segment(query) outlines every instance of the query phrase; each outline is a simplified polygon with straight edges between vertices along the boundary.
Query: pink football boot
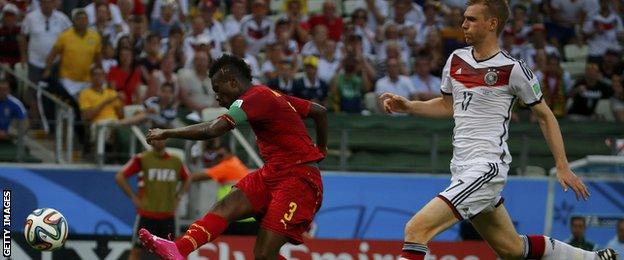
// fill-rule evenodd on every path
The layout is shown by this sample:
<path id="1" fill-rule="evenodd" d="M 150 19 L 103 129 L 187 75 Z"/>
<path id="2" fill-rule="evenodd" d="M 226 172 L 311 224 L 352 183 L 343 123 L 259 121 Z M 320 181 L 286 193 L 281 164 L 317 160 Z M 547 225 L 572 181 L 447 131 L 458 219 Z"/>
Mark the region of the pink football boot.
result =
<path id="1" fill-rule="evenodd" d="M 170 260 L 185 260 L 186 258 L 181 255 L 173 241 L 167 240 L 151 234 L 147 229 L 141 228 L 139 231 L 139 238 L 144 247 L 151 252 L 156 254 L 163 259 Z"/>

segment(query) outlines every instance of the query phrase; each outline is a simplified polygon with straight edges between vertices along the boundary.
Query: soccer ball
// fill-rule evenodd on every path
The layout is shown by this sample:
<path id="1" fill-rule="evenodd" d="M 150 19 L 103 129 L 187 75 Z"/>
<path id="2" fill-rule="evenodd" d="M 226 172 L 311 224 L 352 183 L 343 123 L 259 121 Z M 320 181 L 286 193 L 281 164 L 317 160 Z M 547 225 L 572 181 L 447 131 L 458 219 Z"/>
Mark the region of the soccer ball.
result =
<path id="1" fill-rule="evenodd" d="M 37 250 L 48 251 L 54 250 L 62 247 L 66 240 L 68 232 L 68 224 L 64 216 L 56 210 L 51 208 L 43 208 L 35 210 L 27 217 L 24 230 L 24 234 L 27 242 L 30 246 Z"/>

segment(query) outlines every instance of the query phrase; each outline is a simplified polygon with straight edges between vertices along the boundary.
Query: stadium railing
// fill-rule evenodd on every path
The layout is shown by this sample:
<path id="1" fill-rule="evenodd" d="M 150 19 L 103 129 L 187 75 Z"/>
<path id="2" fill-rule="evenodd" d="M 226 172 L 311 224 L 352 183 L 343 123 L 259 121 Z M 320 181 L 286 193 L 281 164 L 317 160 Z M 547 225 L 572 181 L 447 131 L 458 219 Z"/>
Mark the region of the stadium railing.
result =
<path id="1" fill-rule="evenodd" d="M 74 113 L 72 107 L 61 100 L 46 90 L 44 84 L 36 84 L 29 80 L 25 74 L 19 72 L 4 64 L 0 66 L 0 72 L 12 75 L 18 81 L 19 85 L 29 88 L 35 91 L 37 99 L 38 111 L 41 117 L 44 130 L 47 135 L 50 132 L 49 121 L 45 116 L 42 105 L 42 100 L 44 97 L 51 101 L 54 105 L 55 113 L 55 118 L 54 123 L 55 129 L 54 133 L 55 137 L 53 156 L 56 163 L 71 163 L 73 154 L 74 128 Z M 46 149 L 27 136 L 27 130 L 19 133 L 17 145 L 18 147 L 16 160 L 21 161 L 23 156 L 26 143 L 33 146 L 37 147 L 42 150 Z"/>

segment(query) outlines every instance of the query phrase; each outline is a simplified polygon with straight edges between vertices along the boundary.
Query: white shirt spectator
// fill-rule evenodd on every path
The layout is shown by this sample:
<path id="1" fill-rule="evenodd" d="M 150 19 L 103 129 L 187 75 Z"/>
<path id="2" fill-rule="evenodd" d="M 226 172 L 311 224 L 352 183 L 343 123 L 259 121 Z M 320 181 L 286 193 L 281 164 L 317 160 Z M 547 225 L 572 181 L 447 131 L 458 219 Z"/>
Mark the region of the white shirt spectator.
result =
<path id="1" fill-rule="evenodd" d="M 308 56 L 316 56 L 320 58 L 321 54 L 318 48 L 314 42 L 315 41 L 307 41 L 309 42 L 305 43 L 301 50 L 301 54 L 303 57 Z M 343 54 L 342 54 L 341 50 L 343 49 L 343 43 L 341 42 L 337 42 L 336 45 L 336 49 L 334 53 L 334 58 L 337 59 L 342 59 Z"/>
<path id="2" fill-rule="evenodd" d="M 551 6 L 558 10 L 561 16 L 569 22 L 572 23 L 578 23 L 579 19 L 579 13 L 582 11 L 586 12 L 587 16 L 585 17 L 591 17 L 595 15 L 599 10 L 599 5 L 598 0 L 581 0 L 583 1 L 575 0 L 551 0 Z"/>
<path id="3" fill-rule="evenodd" d="M 262 65 L 261 69 L 261 73 L 264 75 L 264 74 L 274 72 L 276 71 L 276 67 L 270 60 L 266 60 Z"/>
<path id="4" fill-rule="evenodd" d="M 218 106 L 216 99 L 216 95 L 212 88 L 211 82 L 210 78 L 206 76 L 205 78 L 201 79 L 197 74 L 194 69 L 181 69 L 178 74 L 178 80 L 180 87 L 185 89 L 190 100 L 194 103 L 202 107 L 214 107 Z"/>
<path id="5" fill-rule="evenodd" d="M 176 2 L 178 3 L 177 8 L 181 8 L 176 10 L 174 14 L 173 19 L 179 21 L 179 10 L 181 10 L 184 15 L 188 17 L 189 9 L 189 5 L 188 0 L 177 0 Z M 151 17 L 152 20 L 160 18 L 160 14 L 161 10 L 162 0 L 155 0 L 153 6 Z"/>
<path id="6" fill-rule="evenodd" d="M 590 34 L 591 33 L 596 33 L 588 39 L 588 46 L 589 56 L 602 56 L 609 49 L 619 51 L 621 47 L 617 38 L 618 35 L 623 29 L 622 21 L 619 16 L 612 12 L 606 17 L 599 13 L 598 13 L 587 20 L 583 26 L 583 32 Z M 597 31 L 602 29 L 602 32 Z"/>
<path id="7" fill-rule="evenodd" d="M 249 66 L 251 70 L 252 76 L 254 80 L 258 81 L 258 79 L 262 76 L 258 61 L 255 56 L 252 55 L 247 53 L 245 56 L 245 58 L 243 59 Z"/>
<path id="8" fill-rule="evenodd" d="M 415 92 L 416 93 L 426 93 L 439 94 L 439 89 L 441 85 L 441 80 L 440 78 L 430 74 L 428 77 L 427 81 L 423 80 L 420 76 L 416 75 L 412 75 L 410 78 L 412 82 Z"/>
<path id="9" fill-rule="evenodd" d="M 33 65 L 40 68 L 44 68 L 46 59 L 49 53 L 57 39 L 59 34 L 73 25 L 66 15 L 59 11 L 54 10 L 50 17 L 45 17 L 40 9 L 31 12 L 27 14 L 22 23 L 22 33 L 29 37 L 28 48 L 28 62 Z"/>
<path id="10" fill-rule="evenodd" d="M 377 44 L 375 49 L 377 54 L 376 59 L 379 62 L 383 62 L 387 59 L 387 55 L 386 51 L 388 43 L 388 41 L 384 41 L 383 43 Z M 399 41 L 399 42 L 401 49 L 401 61 L 405 64 L 410 64 L 409 61 L 410 53 L 410 49 L 407 44 L 404 40 Z"/>
<path id="11" fill-rule="evenodd" d="M 375 85 L 375 94 L 379 96 L 380 95 L 387 92 L 392 93 L 409 99 L 417 92 L 413 85 L 412 81 L 408 77 L 403 75 L 399 75 L 396 82 L 391 80 L 389 76 L 386 76 L 378 80 Z"/>
<path id="12" fill-rule="evenodd" d="M 624 254 L 624 241 L 619 241 L 617 234 L 613 239 L 610 240 L 606 246 L 606 248 L 611 248 L 618 252 L 620 255 Z"/>
<path id="13" fill-rule="evenodd" d="M 340 60 L 336 59 L 335 60 L 331 62 L 321 57 L 318 62 L 317 73 L 317 77 L 322 80 L 328 83 L 332 81 L 333 78 L 338 71 L 338 69 L 340 66 Z"/>
<path id="14" fill-rule="evenodd" d="M 224 21 L 223 24 L 223 29 L 225 30 L 226 38 L 228 39 L 233 36 L 237 34 L 241 33 L 241 26 L 243 19 L 241 19 L 241 21 L 236 20 L 234 16 L 232 15 L 228 15 Z"/>
<path id="15" fill-rule="evenodd" d="M 123 20 L 121 14 L 121 12 L 117 5 L 110 3 L 109 2 L 108 7 L 109 11 L 111 15 L 112 23 L 115 25 L 119 25 L 123 24 Z M 95 24 L 96 20 L 95 3 L 91 3 L 85 7 L 85 13 L 86 11 L 88 18 L 90 26 L 91 25 Z"/>
<path id="16" fill-rule="evenodd" d="M 435 24 L 431 25 L 427 25 L 424 23 L 420 24 L 417 28 L 417 32 L 415 40 L 417 44 L 422 45 L 424 45 L 429 32 L 434 31 L 439 31 L 444 28 L 444 23 L 441 21 L 437 21 Z"/>
<path id="17" fill-rule="evenodd" d="M 243 20 L 241 24 L 241 31 L 244 36 L 248 42 L 249 46 L 250 53 L 255 54 L 259 53 L 267 43 L 271 40 L 271 36 L 274 30 L 274 23 L 270 19 L 266 17 L 262 20 L 260 24 L 255 21 L 251 15 L 247 15 Z"/>
<path id="18" fill-rule="evenodd" d="M 375 31 L 378 25 L 374 15 L 372 11 L 367 7 L 366 0 L 359 0 L 356 5 L 357 8 L 362 8 L 368 10 L 367 26 L 370 30 Z M 389 2 L 385 0 L 374 0 L 374 4 L 376 8 L 380 13 L 383 17 L 388 17 L 390 13 L 390 9 Z"/>

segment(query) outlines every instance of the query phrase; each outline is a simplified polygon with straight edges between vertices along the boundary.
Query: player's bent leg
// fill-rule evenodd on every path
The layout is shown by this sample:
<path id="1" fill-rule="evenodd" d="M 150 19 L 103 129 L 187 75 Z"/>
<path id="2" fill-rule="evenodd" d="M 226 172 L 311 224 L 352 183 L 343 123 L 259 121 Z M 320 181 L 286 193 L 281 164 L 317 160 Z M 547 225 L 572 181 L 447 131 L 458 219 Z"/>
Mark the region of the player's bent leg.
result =
<path id="1" fill-rule="evenodd" d="M 487 212 L 482 212 L 473 217 L 470 221 L 479 233 L 488 243 L 502 259 L 524 259 L 524 243 L 522 238 L 518 235 L 507 211 L 502 203 L 491 211 Z"/>
<path id="2" fill-rule="evenodd" d="M 407 259 L 423 259 L 428 249 L 427 249 L 426 245 L 434 236 L 450 227 L 458 221 L 451 208 L 440 198 L 436 197 L 427 204 L 409 220 L 405 227 L 405 237 L 402 258 Z"/>
<path id="3" fill-rule="evenodd" d="M 256 260 L 275 259 L 285 259 L 279 255 L 279 250 L 285 243 L 289 241 L 288 237 L 278 233 L 262 228 L 261 228 L 258 235 L 254 249 L 254 256 Z"/>
<path id="4" fill-rule="evenodd" d="M 546 260 L 565 259 L 594 260 L 616 260 L 617 257 L 613 250 L 606 249 L 596 252 L 586 251 L 579 248 L 573 247 L 565 243 L 543 235 L 518 235 L 504 206 L 501 204 L 493 210 L 489 212 L 483 212 L 474 217 L 471 221 L 475 228 L 502 259 L 542 259 Z"/>

